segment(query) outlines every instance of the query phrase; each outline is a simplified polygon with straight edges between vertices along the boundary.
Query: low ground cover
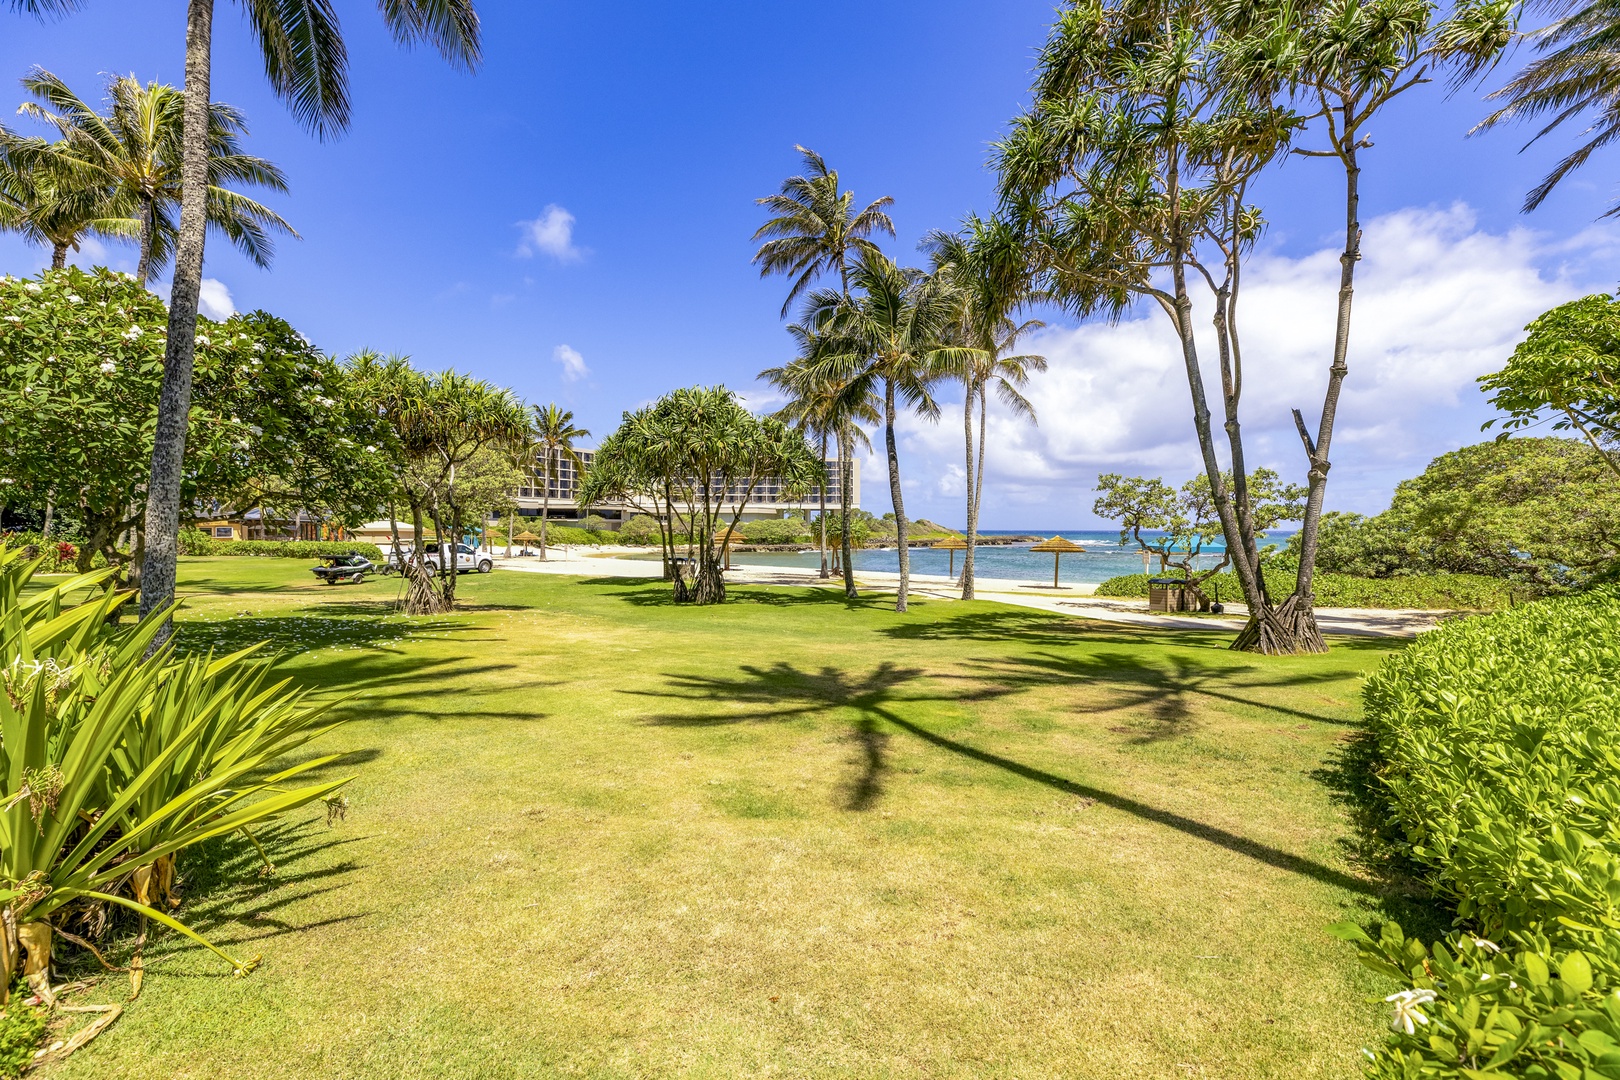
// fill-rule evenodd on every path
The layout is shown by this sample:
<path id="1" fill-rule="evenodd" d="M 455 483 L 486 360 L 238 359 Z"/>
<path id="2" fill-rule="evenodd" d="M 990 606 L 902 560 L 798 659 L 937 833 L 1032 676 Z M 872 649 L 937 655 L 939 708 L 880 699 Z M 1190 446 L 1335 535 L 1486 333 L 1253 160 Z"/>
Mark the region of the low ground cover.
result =
<path id="1" fill-rule="evenodd" d="M 1399 910 L 1348 858 L 1349 828 L 1326 775 L 1357 720 L 1360 679 L 1394 644 L 1345 639 L 1328 656 L 1280 659 L 1228 652 L 1223 632 L 1137 630 L 986 603 L 921 603 L 897 617 L 882 597 L 847 604 L 835 590 L 734 587 L 723 606 L 676 609 L 659 583 L 500 572 L 463 580 L 464 613 L 415 621 L 391 613 L 397 582 L 323 588 L 290 561 L 199 558 L 182 562 L 182 646 L 223 648 L 263 639 L 289 655 L 288 671 L 328 692 L 357 692 L 348 723 L 309 752 L 343 752 L 331 771 L 357 774 L 344 823 L 309 812 L 266 835 L 278 873 L 252 879 L 253 852 L 235 838 L 217 842 L 189 872 L 182 914 L 220 943 L 266 956 L 251 978 L 233 979 L 173 934 L 147 944 L 147 987 L 112 1031 L 50 1073 L 56 1077 L 510 1076 L 1083 1077 L 1346 1077 L 1388 1016 L 1369 1000 L 1389 990 L 1323 928 Z M 110 1001 L 128 993 L 117 977 L 104 987 Z"/>

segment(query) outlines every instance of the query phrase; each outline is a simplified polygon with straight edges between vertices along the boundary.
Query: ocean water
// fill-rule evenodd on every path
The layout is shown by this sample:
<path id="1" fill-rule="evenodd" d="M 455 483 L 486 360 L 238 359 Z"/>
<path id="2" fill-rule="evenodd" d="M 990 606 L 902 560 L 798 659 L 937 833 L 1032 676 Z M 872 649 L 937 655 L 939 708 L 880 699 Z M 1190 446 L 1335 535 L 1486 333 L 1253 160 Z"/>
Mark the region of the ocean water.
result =
<path id="1" fill-rule="evenodd" d="M 1078 530 L 985 531 L 982 536 L 1021 535 L 1063 536 L 1087 549 L 1083 554 L 1064 554 L 1061 559 L 1059 581 L 1073 584 L 1095 584 L 1115 576 L 1144 572 L 1142 556 L 1135 544 L 1120 545 L 1118 531 Z M 1031 542 L 1013 545 L 975 547 L 976 575 L 1051 584 L 1053 568 L 1052 554 L 1030 552 Z M 815 568 L 820 565 L 817 551 L 804 552 L 733 553 L 733 565 L 789 566 Z M 912 547 L 909 555 L 913 573 L 946 575 L 953 562 L 948 552 Z M 898 553 L 896 549 L 857 550 L 854 554 L 856 570 L 898 572 Z M 1217 538 L 1198 558 L 1197 568 L 1212 568 L 1221 558 L 1225 543 Z M 1286 542 L 1287 533 L 1274 533 L 1268 535 L 1268 543 Z M 955 553 L 954 570 L 960 571 L 963 553 Z M 1159 566 L 1155 557 L 1151 569 L 1156 572 Z"/>

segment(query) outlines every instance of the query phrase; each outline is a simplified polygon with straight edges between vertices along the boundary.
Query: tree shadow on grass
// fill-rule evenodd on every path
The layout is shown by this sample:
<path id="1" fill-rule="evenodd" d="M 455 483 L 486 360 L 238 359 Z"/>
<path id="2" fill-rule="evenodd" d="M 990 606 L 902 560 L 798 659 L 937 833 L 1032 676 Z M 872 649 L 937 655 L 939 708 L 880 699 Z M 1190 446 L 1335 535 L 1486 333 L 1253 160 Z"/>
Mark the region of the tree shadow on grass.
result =
<path id="1" fill-rule="evenodd" d="M 1431 944 L 1443 938 L 1453 927 L 1454 907 L 1431 891 L 1426 882 L 1427 871 L 1405 853 L 1405 836 L 1393 817 L 1377 771 L 1382 760 L 1375 738 L 1369 732 L 1359 731 L 1342 735 L 1338 751 L 1311 776 L 1330 790 L 1333 800 L 1348 812 L 1353 833 L 1339 842 L 1347 860 L 1380 884 L 1381 915 L 1398 922 L 1405 934 Z"/>
<path id="2" fill-rule="evenodd" d="M 1347 677 L 1343 671 L 1315 671 L 1232 661 L 1215 662 L 1180 653 L 1150 655 L 1120 651 L 1057 653 L 1046 651 L 994 660 L 968 661 L 969 678 L 993 680 L 1018 690 L 1070 685 L 1107 688 L 1111 699 L 1107 703 L 1074 705 L 1072 711 L 1084 714 L 1128 712 L 1146 716 L 1153 726 L 1133 740 L 1143 744 L 1185 735 L 1196 718 L 1195 705 L 1200 697 L 1271 712 L 1295 719 L 1341 726 L 1353 726 L 1355 721 L 1269 700 L 1257 692 L 1298 688 L 1341 682 Z"/>
<path id="3" fill-rule="evenodd" d="M 766 668 L 744 665 L 736 678 L 670 675 L 670 691 L 627 691 L 636 694 L 756 707 L 719 714 L 713 711 L 664 714 L 648 718 L 653 723 L 677 726 L 709 726 L 753 722 L 779 722 L 839 708 L 853 708 L 874 735 L 889 724 L 938 749 L 1070 795 L 1092 799 L 1114 809 L 1276 868 L 1362 895 L 1375 895 L 1375 884 L 1332 867 L 1204 822 L 1092 785 L 1081 783 L 943 735 L 905 717 L 901 712 L 910 703 L 985 700 L 1016 692 L 1014 687 L 987 685 L 964 691 L 925 692 L 918 688 L 902 692 L 926 674 L 919 668 L 900 668 L 886 661 L 862 677 L 828 666 L 813 674 L 783 661 Z M 862 774 L 851 787 L 855 794 L 871 789 L 863 804 L 852 798 L 851 809 L 869 805 L 881 788 L 882 744 L 869 754 Z"/>
<path id="4" fill-rule="evenodd" d="M 640 607 L 678 608 L 697 611 L 752 605 L 786 608 L 813 607 L 849 610 L 893 610 L 893 596 L 867 595 L 851 600 L 838 588 L 813 585 L 773 586 L 728 584 L 726 600 L 720 606 L 675 604 L 671 583 L 644 579 L 596 578 L 584 580 L 584 584 L 610 588 L 615 599 Z"/>

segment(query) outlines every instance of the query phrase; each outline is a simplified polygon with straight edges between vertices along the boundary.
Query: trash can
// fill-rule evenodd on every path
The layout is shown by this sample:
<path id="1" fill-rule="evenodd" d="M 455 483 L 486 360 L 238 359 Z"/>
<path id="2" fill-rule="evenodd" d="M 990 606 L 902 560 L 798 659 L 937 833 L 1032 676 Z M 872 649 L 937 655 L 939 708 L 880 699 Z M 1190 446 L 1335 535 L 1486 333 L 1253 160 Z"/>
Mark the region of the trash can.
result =
<path id="1" fill-rule="evenodd" d="M 1179 578 L 1152 578 L 1148 580 L 1149 603 L 1151 611 L 1179 612 L 1190 610 L 1189 601 L 1189 590 L 1187 580 Z"/>

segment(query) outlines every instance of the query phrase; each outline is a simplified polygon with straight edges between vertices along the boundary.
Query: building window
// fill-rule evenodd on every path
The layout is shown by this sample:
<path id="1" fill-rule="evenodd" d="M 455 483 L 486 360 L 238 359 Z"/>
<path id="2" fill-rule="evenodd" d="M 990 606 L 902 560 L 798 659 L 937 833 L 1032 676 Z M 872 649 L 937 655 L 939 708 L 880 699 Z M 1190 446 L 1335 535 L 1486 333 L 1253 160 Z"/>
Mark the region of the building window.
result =
<path id="1" fill-rule="evenodd" d="M 234 531 L 232 527 L 228 526 L 217 526 L 212 529 L 212 533 L 215 538 L 230 539 L 234 537 Z"/>

